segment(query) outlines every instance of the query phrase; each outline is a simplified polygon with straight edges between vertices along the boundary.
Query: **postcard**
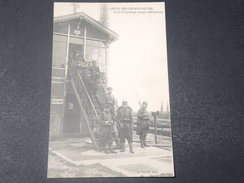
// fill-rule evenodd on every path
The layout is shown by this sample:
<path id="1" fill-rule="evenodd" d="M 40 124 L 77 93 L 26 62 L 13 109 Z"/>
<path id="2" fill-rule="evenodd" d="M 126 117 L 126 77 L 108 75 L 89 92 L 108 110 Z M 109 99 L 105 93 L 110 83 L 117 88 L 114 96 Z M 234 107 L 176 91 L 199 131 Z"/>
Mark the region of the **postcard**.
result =
<path id="1" fill-rule="evenodd" d="M 84 3 L 54 2 L 52 69 L 50 112 L 49 145 L 48 164 L 48 178 L 117 177 L 173 177 L 174 173 L 170 110 L 167 50 L 166 37 L 165 2 L 123 3 Z"/>

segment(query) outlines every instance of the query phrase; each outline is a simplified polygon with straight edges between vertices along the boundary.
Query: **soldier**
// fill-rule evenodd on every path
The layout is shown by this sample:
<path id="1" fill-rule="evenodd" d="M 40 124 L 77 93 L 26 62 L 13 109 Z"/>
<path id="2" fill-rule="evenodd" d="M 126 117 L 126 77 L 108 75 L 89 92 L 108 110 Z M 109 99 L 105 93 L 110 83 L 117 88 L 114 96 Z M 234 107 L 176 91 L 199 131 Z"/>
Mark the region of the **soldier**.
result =
<path id="1" fill-rule="evenodd" d="M 90 75 L 90 79 L 92 87 L 93 93 L 96 95 L 98 88 L 98 80 L 100 77 L 100 70 L 98 66 L 96 65 L 96 61 L 94 60 L 92 60 L 92 63 L 89 68 Z"/>
<path id="2" fill-rule="evenodd" d="M 104 150 L 104 151 L 106 154 L 111 153 L 117 153 L 113 150 L 112 143 L 112 132 L 113 122 L 112 117 L 110 111 L 110 109 L 106 108 L 105 108 L 103 112 L 102 112 L 100 116 L 101 124 L 100 130 L 101 136 L 101 145 Z M 107 147 L 108 145 L 108 149 Z"/>
<path id="3" fill-rule="evenodd" d="M 118 107 L 117 112 L 118 130 L 119 135 L 118 135 L 120 139 L 121 145 L 121 152 L 125 152 L 125 139 L 127 139 L 130 148 L 130 152 L 133 153 L 134 153 L 132 141 L 132 133 L 133 125 L 132 110 L 128 105 L 127 101 L 123 101 L 122 104 L 122 106 Z"/>
<path id="4" fill-rule="evenodd" d="M 77 69 L 79 62 L 81 58 L 80 56 L 80 52 L 78 51 L 74 51 L 72 56 L 68 63 L 70 70 L 71 74 L 74 75 L 76 69 Z"/>
<path id="5" fill-rule="evenodd" d="M 105 98 L 105 107 L 110 109 L 110 113 L 111 113 L 114 124 L 113 128 L 113 132 L 112 134 L 113 138 L 115 141 L 118 148 L 121 148 L 121 146 L 120 142 L 118 138 L 116 125 L 118 125 L 115 122 L 115 104 L 116 102 L 114 96 L 112 94 L 112 87 L 107 87 L 107 92 Z"/>
<path id="6" fill-rule="evenodd" d="M 82 57 L 80 51 L 75 51 L 72 59 L 74 60 L 74 62 L 78 64 L 82 59 Z"/>
<path id="7" fill-rule="evenodd" d="M 146 147 L 150 147 L 146 144 L 146 139 L 147 133 L 149 129 L 149 119 L 150 121 L 149 115 L 147 111 L 147 102 L 144 101 L 142 104 L 141 108 L 138 110 L 137 117 L 137 133 L 138 133 L 140 137 L 141 145 L 142 148 Z"/>
<path id="8" fill-rule="evenodd" d="M 115 103 L 116 102 L 114 96 L 112 94 L 112 89 L 111 87 L 107 87 L 107 92 L 105 98 L 105 106 L 110 109 L 111 114 L 113 118 L 114 121 L 115 111 L 114 113 Z"/>

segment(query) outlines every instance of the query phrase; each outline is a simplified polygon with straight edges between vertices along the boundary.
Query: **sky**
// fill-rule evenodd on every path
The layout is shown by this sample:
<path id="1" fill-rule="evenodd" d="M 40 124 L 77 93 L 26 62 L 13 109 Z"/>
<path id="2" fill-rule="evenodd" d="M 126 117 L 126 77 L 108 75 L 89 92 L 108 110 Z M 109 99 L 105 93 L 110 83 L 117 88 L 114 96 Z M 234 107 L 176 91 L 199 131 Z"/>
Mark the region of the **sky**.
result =
<path id="1" fill-rule="evenodd" d="M 163 102 L 165 110 L 169 100 L 168 75 L 167 56 L 166 37 L 165 18 L 164 3 L 109 3 L 108 7 L 109 11 L 109 28 L 116 32 L 119 36 L 119 39 L 110 45 L 109 54 L 108 81 L 109 85 L 113 88 L 113 93 L 118 102 L 119 106 L 123 100 L 127 100 L 132 109 L 136 112 L 139 108 L 139 101 L 148 101 L 148 111 L 155 111 L 160 110 L 161 104 Z M 100 3 L 78 3 L 79 7 L 78 11 L 82 11 L 97 20 L 99 20 L 100 10 Z M 54 16 L 70 14 L 73 12 L 73 8 L 70 3 L 54 3 Z M 147 13 L 142 13 L 140 9 L 147 8 Z"/>

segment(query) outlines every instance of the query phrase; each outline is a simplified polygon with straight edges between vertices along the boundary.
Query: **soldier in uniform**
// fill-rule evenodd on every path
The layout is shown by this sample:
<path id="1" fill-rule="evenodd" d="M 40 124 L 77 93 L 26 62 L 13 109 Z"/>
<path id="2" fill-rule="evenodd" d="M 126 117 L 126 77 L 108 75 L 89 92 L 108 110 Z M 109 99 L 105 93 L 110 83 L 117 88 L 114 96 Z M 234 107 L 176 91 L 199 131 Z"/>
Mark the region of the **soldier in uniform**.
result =
<path id="1" fill-rule="evenodd" d="M 149 147 L 146 143 L 146 138 L 149 128 L 149 119 L 150 121 L 149 115 L 147 109 L 147 102 L 144 101 L 142 104 L 141 108 L 138 110 L 137 117 L 137 134 L 139 134 L 141 143 L 141 147 L 143 148 L 145 147 Z"/>
<path id="2" fill-rule="evenodd" d="M 73 57 L 74 62 L 76 62 L 78 64 L 82 59 L 82 57 L 80 51 L 75 51 Z"/>
<path id="3" fill-rule="evenodd" d="M 133 125 L 132 110 L 128 105 L 127 101 L 123 101 L 122 104 L 122 106 L 118 107 L 117 112 L 117 113 L 118 131 L 121 144 L 121 152 L 125 152 L 125 139 L 127 140 L 130 148 L 130 152 L 133 153 L 134 153 L 132 141 L 132 131 Z"/>
<path id="4" fill-rule="evenodd" d="M 98 66 L 96 65 L 96 61 L 94 60 L 92 60 L 92 63 L 89 68 L 90 76 L 90 80 L 92 87 L 93 93 L 96 95 L 98 88 L 98 80 L 100 77 L 100 70 Z"/>
<path id="5" fill-rule="evenodd" d="M 80 52 L 78 51 L 74 51 L 72 56 L 71 59 L 71 61 L 70 59 L 68 63 L 70 70 L 71 74 L 74 75 L 75 71 L 78 67 L 78 65 L 81 59 L 80 54 Z"/>
<path id="6" fill-rule="evenodd" d="M 111 87 L 107 87 L 107 92 L 105 98 L 105 107 L 110 109 L 111 114 L 114 121 L 115 113 L 114 109 L 115 107 L 115 101 L 116 103 L 114 96 L 112 94 L 112 89 Z"/>
<path id="7" fill-rule="evenodd" d="M 104 151 L 106 154 L 111 153 L 117 153 L 113 150 L 112 143 L 112 134 L 113 122 L 112 117 L 110 111 L 111 110 L 107 108 L 106 107 L 102 113 L 101 112 L 100 118 L 101 122 L 100 126 L 101 142 L 101 148 L 105 150 Z"/>
<path id="8" fill-rule="evenodd" d="M 112 116 L 113 122 L 114 120 L 113 132 L 112 134 L 113 138 L 115 141 L 118 148 L 121 148 L 121 146 L 120 142 L 118 138 L 117 129 L 116 125 L 118 125 L 115 122 L 115 107 L 116 101 L 113 95 L 112 94 L 112 89 L 111 87 L 107 87 L 107 92 L 105 96 L 105 107 L 110 109 L 110 112 Z"/>

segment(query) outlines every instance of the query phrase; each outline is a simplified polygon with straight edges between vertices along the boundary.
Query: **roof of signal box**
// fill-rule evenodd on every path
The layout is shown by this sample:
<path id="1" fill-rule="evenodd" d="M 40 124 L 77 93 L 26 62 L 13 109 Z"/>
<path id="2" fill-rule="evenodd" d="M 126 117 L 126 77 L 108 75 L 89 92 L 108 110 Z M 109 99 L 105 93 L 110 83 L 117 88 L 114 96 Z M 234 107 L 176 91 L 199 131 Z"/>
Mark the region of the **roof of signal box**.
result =
<path id="1" fill-rule="evenodd" d="M 54 24 L 57 23 L 68 21 L 80 18 L 81 19 L 82 19 L 93 25 L 100 30 L 109 35 L 112 40 L 114 41 L 118 39 L 119 35 L 110 29 L 106 27 L 98 21 L 94 19 L 86 14 L 82 12 L 78 12 L 80 13 L 76 13 L 62 16 L 54 17 Z"/>

